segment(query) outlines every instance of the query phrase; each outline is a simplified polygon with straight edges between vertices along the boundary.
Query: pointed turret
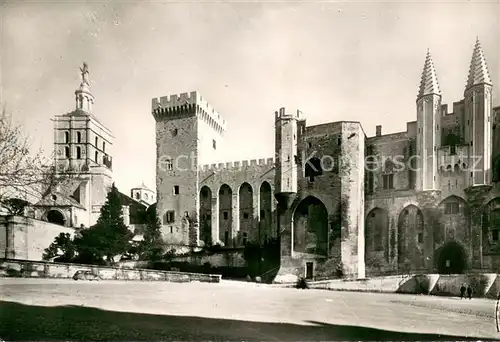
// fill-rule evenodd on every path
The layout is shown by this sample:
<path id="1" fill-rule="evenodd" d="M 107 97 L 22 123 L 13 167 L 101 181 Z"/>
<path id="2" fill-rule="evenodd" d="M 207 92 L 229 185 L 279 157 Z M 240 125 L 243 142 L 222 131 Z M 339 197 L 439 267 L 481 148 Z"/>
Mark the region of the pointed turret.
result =
<path id="1" fill-rule="evenodd" d="M 478 38 L 477 38 L 472 57 L 466 86 L 466 90 L 476 85 L 485 84 L 492 85 L 492 82 L 489 73 L 481 44 Z"/>
<path id="2" fill-rule="evenodd" d="M 416 102 L 417 106 L 417 120 L 418 130 L 416 140 L 417 155 L 420 157 L 417 161 L 417 165 L 418 171 L 416 175 L 416 187 L 417 191 L 435 190 L 439 188 L 439 178 L 437 172 L 437 148 L 441 140 L 441 114 L 440 110 L 441 106 L 441 93 L 433 61 L 430 53 L 428 49 L 426 57 Z"/>
<path id="3" fill-rule="evenodd" d="M 441 95 L 441 91 L 439 85 L 433 61 L 429 50 L 428 50 L 421 78 L 421 81 L 417 98 L 420 98 L 426 95 Z"/>

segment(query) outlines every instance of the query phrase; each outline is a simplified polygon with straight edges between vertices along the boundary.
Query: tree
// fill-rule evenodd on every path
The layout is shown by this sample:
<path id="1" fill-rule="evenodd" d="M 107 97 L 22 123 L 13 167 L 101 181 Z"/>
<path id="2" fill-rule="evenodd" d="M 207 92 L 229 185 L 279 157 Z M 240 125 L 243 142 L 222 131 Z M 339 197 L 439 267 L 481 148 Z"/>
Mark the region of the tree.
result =
<path id="1" fill-rule="evenodd" d="M 76 248 L 72 238 L 69 233 L 60 233 L 54 240 L 49 247 L 45 249 L 42 258 L 44 260 L 49 260 L 55 257 L 54 261 L 65 262 L 72 262 L 75 256 Z"/>
<path id="2" fill-rule="evenodd" d="M 52 163 L 53 158 L 46 158 L 41 150 L 35 151 L 31 151 L 29 139 L 23 133 L 20 126 L 14 124 L 10 115 L 8 115 L 4 105 L 0 113 L 0 205 L 8 210 L 10 214 L 19 213 L 19 208 L 15 204 L 13 207 L 9 200 L 19 197 L 39 197 L 47 187 L 53 184 L 55 172 Z"/>
<path id="3" fill-rule="evenodd" d="M 145 220 L 146 228 L 143 237 L 143 242 L 142 240 L 139 247 L 140 259 L 143 260 L 156 260 L 160 259 L 163 254 L 164 248 L 164 243 L 162 238 L 161 229 L 161 222 L 158 216 L 156 208 L 156 204 L 149 206 L 146 211 L 145 216 Z"/>
<path id="4" fill-rule="evenodd" d="M 133 236 L 133 234 L 124 223 L 123 216 L 122 207 L 118 190 L 113 182 L 110 192 L 108 192 L 106 202 L 101 208 L 101 212 L 96 224 L 88 229 L 82 231 L 80 236 L 76 239 L 75 243 L 78 249 L 79 259 L 83 259 L 87 262 L 94 262 L 101 261 L 104 256 L 109 263 L 114 263 L 114 256 L 126 253 L 130 246 L 130 241 Z"/>

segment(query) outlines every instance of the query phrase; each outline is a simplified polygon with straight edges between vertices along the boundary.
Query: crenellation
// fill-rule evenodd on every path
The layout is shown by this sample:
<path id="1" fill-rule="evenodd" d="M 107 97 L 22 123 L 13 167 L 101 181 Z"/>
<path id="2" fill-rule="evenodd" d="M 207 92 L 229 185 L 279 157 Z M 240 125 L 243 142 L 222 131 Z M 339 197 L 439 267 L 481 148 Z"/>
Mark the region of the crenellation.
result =
<path id="1" fill-rule="evenodd" d="M 258 164 L 257 160 L 256 159 L 252 159 L 251 161 L 250 159 L 250 166 L 257 166 Z"/>

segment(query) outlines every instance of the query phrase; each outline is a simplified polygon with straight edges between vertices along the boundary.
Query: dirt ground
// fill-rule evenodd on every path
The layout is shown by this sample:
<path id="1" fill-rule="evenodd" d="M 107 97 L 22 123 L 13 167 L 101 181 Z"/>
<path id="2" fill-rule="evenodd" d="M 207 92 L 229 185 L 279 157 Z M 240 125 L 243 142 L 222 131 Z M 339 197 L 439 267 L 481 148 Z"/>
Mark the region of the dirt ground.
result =
<path id="1" fill-rule="evenodd" d="M 0 338 L 4 340 L 52 340 L 56 339 L 75 340 L 239 340 L 278 341 L 347 340 L 429 340 L 500 339 L 494 320 L 495 301 L 483 299 L 461 300 L 457 298 L 385 294 L 286 289 L 248 283 L 224 281 L 219 284 L 117 281 L 102 281 L 96 282 L 65 280 L 0 278 Z"/>

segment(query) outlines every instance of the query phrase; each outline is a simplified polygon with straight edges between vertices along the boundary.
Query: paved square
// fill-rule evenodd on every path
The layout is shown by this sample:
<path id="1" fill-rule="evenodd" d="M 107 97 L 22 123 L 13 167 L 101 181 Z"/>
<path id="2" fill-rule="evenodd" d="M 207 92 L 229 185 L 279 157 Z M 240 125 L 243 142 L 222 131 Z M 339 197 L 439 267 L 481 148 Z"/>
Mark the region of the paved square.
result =
<path id="1" fill-rule="evenodd" d="M 0 282 L 0 337 L 5 340 L 47 340 L 51 339 L 94 340 L 299 340 L 430 340 L 499 339 L 494 322 L 494 301 L 483 299 L 464 300 L 440 297 L 285 289 L 247 283 L 223 281 L 219 284 L 109 281 L 91 282 L 55 279 L 24 279 L 2 278 Z"/>

